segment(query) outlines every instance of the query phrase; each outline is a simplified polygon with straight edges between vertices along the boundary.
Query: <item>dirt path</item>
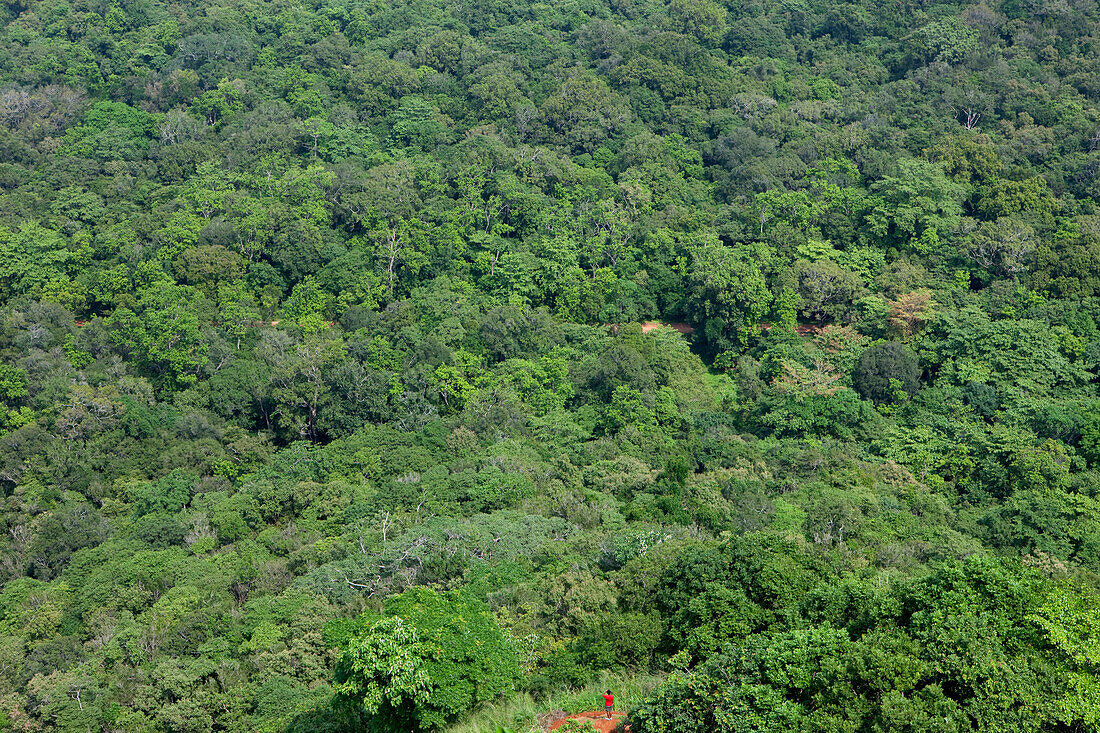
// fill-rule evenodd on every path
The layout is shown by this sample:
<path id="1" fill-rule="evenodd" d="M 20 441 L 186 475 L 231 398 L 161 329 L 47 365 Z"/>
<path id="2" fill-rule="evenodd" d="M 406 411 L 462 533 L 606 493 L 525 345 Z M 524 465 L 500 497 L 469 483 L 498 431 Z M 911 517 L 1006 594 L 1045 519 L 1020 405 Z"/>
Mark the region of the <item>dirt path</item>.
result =
<path id="1" fill-rule="evenodd" d="M 693 333 L 695 329 L 690 324 L 681 322 L 669 322 L 648 321 L 640 323 L 642 332 L 647 334 L 659 329 L 665 328 L 669 328 L 676 331 L 681 334 L 686 335 Z M 613 334 L 617 333 L 622 324 L 605 323 L 604 326 L 610 328 Z"/>
<path id="2" fill-rule="evenodd" d="M 682 334 L 689 334 L 693 333 L 695 329 L 690 324 L 679 322 L 673 322 L 671 323 L 650 321 L 641 323 L 643 333 L 647 333 L 662 328 L 670 328 Z"/>
<path id="3" fill-rule="evenodd" d="M 547 730 L 554 731 L 564 725 L 567 720 L 590 720 L 595 724 L 595 729 L 601 733 L 612 733 L 625 717 L 625 713 L 613 712 L 611 720 L 606 719 L 604 711 L 590 711 L 576 714 L 561 718 L 553 722 Z M 626 732 L 629 733 L 630 728 L 625 728 Z"/>

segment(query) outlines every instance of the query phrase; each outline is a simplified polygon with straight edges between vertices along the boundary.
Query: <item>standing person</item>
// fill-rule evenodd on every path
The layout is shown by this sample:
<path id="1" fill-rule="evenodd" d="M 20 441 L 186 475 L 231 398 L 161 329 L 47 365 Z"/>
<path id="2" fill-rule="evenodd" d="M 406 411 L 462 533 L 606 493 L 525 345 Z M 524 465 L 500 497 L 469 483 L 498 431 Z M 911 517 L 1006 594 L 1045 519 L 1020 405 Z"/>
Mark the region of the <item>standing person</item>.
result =
<path id="1" fill-rule="evenodd" d="M 609 721 L 612 717 L 612 710 L 614 702 L 614 697 L 608 688 L 603 696 L 605 707 L 606 716 Z"/>

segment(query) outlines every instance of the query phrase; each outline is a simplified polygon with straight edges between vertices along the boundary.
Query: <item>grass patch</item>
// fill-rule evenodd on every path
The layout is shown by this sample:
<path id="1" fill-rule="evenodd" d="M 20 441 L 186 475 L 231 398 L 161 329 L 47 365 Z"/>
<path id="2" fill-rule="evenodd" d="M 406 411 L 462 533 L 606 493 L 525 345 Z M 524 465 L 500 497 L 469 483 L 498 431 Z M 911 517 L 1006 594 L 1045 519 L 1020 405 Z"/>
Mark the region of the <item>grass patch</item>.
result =
<path id="1" fill-rule="evenodd" d="M 541 713 L 553 710 L 563 710 L 569 714 L 602 709 L 603 704 L 601 695 L 605 689 L 611 689 L 616 698 L 615 707 L 616 712 L 627 712 L 649 695 L 656 686 L 664 680 L 663 676 L 646 674 L 634 675 L 604 673 L 597 680 L 582 688 L 564 688 L 537 699 L 528 693 L 520 693 L 484 707 L 447 729 L 447 733 L 496 733 L 497 728 L 502 726 L 510 728 L 519 733 L 538 730 L 536 716 Z"/>

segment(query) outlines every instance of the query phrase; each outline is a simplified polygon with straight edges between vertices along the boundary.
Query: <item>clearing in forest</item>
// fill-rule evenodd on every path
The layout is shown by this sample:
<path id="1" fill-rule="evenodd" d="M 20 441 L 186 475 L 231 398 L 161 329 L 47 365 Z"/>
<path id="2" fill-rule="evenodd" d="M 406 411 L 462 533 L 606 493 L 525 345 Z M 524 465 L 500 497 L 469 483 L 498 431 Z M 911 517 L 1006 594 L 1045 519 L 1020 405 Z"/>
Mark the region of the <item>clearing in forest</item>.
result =
<path id="1" fill-rule="evenodd" d="M 598 733 L 611 733 L 616 730 L 625 717 L 624 713 L 612 712 L 613 719 L 608 720 L 603 711 L 588 711 L 566 716 L 556 720 L 549 725 L 548 731 L 557 731 L 567 725 L 568 721 L 575 720 L 581 722 L 591 721 Z M 627 726 L 624 730 L 628 733 L 630 729 Z M 584 730 L 591 730 L 585 726 Z"/>

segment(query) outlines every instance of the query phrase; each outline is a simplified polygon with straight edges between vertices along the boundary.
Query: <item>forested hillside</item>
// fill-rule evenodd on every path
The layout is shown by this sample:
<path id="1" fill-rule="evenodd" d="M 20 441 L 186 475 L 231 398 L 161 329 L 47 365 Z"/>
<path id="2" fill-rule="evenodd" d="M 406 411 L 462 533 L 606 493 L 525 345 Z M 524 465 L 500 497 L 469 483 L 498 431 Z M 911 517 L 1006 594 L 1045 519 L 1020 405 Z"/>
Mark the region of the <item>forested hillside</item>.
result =
<path id="1" fill-rule="evenodd" d="M 531 729 L 535 711 L 567 691 L 619 679 L 634 733 L 1100 731 L 1100 109 L 1100 7 L 1088 0 L 891 1 L 771 0 L 467 0 L 3 0 L 0 24 L 0 731 L 370 731 Z"/>

